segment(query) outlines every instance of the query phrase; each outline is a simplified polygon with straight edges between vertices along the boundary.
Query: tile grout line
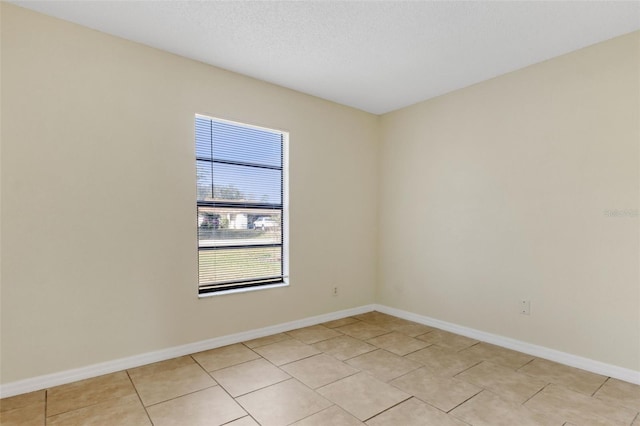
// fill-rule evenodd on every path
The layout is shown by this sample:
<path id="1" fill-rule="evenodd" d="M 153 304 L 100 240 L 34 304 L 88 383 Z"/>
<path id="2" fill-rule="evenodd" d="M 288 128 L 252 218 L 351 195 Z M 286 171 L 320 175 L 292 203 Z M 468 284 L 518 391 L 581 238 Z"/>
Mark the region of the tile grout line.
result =
<path id="1" fill-rule="evenodd" d="M 298 359 L 290 361 L 287 362 L 279 365 L 274 365 L 279 368 L 283 366 L 287 365 L 300 361 L 314 357 L 320 355 L 324 354 L 324 352 L 320 351 L 320 353 L 316 353 L 311 355 L 308 355 Z"/>
<path id="2" fill-rule="evenodd" d="M 332 404 L 325 408 L 315 412 L 307 416 L 302 419 L 295 420 L 292 424 L 317 414 L 335 405 L 337 405 L 331 400 L 327 398 L 323 395 L 318 392 L 314 389 L 313 389 L 305 383 L 292 376 L 291 375 L 291 379 L 295 380 L 302 385 L 312 392 L 316 395 L 330 403 Z"/>
<path id="3" fill-rule="evenodd" d="M 280 332 L 282 333 L 277 333 L 273 335 L 269 335 L 254 339 L 246 340 L 248 341 L 239 342 L 239 344 L 241 344 L 248 348 L 248 349 L 253 350 L 262 347 L 277 343 L 279 343 L 286 340 L 292 339 L 293 338 L 286 333 L 288 332 Z M 264 344 L 260 344 L 254 347 L 250 347 L 246 344 L 249 342 L 262 339 L 266 339 L 266 338 L 278 335 L 279 334 L 281 334 L 285 336 L 285 338 L 278 340 L 274 342 Z"/>
<path id="4" fill-rule="evenodd" d="M 515 370 L 518 372 L 524 368 L 528 365 L 534 362 L 537 358 L 536 356 L 529 361 Z M 525 372 L 521 372 L 524 374 L 526 374 L 530 376 L 530 377 L 534 377 L 529 374 Z"/>
<path id="5" fill-rule="evenodd" d="M 230 395 L 234 400 L 238 400 L 237 399 L 253 393 L 259 391 L 260 391 L 275 385 L 280 384 L 289 380 L 294 379 L 296 378 L 294 377 L 289 375 L 289 377 L 279 381 L 257 388 L 241 394 L 235 397 L 234 397 Z M 224 386 L 220 385 L 225 391 Z M 239 401 L 238 404 L 240 404 Z"/>
<path id="6" fill-rule="evenodd" d="M 481 387 L 479 387 L 481 390 L 474 394 L 470 397 L 466 399 L 450 409 L 451 410 L 446 411 L 447 414 L 451 413 L 454 410 L 472 399 L 481 393 L 485 391 L 490 392 L 488 389 Z"/>
<path id="7" fill-rule="evenodd" d="M 347 361 L 351 360 L 362 355 L 368 354 L 375 351 L 375 350 L 380 349 L 374 346 L 374 349 L 370 350 L 366 352 L 343 359 L 340 359 L 335 356 L 325 352 L 322 353 L 324 353 L 335 358 L 344 363 Z M 360 340 L 360 342 L 367 343 L 365 342 Z"/>
<path id="8" fill-rule="evenodd" d="M 395 387 L 395 386 L 390 383 L 400 378 L 415 372 L 425 367 L 423 364 L 417 363 L 420 364 L 418 367 L 414 368 L 406 373 L 403 374 L 394 378 L 393 378 L 386 382 L 379 379 L 376 379 L 381 381 L 383 381 L 382 382 Z M 397 388 L 400 390 L 403 390 L 399 388 Z M 376 378 L 373 376 L 372 376 L 372 377 Z"/>
<path id="9" fill-rule="evenodd" d="M 255 418 L 251 415 L 239 401 L 227 391 L 227 389 L 216 381 L 218 385 L 222 390 L 224 392 L 246 413 L 246 416 L 243 416 L 236 419 L 231 420 L 224 424 L 228 424 L 235 421 L 245 417 L 248 416 L 250 417 L 259 424 Z M 207 374 L 212 375 L 208 371 Z M 213 377 L 211 378 L 215 381 Z"/>
<path id="10" fill-rule="evenodd" d="M 433 346 L 433 344 L 429 344 L 429 343 L 422 341 L 425 343 L 427 343 L 427 346 L 424 347 L 410 352 L 403 355 L 398 355 L 404 357 L 405 357 L 408 355 L 410 355 Z"/>
<path id="11" fill-rule="evenodd" d="M 207 374 L 210 376 L 211 376 L 209 371 L 201 364 L 190 354 L 189 356 L 195 363 L 197 365 Z M 217 383 L 213 377 L 211 377 L 213 381 Z"/>
<path id="12" fill-rule="evenodd" d="M 192 391 L 164 400 L 152 403 L 147 406 L 146 405 L 144 409 L 154 407 L 160 404 L 161 404 L 181 398 L 187 396 L 192 395 L 199 392 L 213 388 L 217 386 L 218 386 L 222 387 L 216 382 L 214 385 L 205 387 L 204 388 Z"/>
<path id="13" fill-rule="evenodd" d="M 287 425 L 290 426 L 309 418 L 333 407 L 337 407 L 341 409 L 343 409 L 341 407 L 329 400 L 328 401 L 332 403 L 331 404 L 330 406 L 323 409 L 314 413 L 308 415 L 300 419 L 296 420 L 291 423 Z"/>
<path id="14" fill-rule="evenodd" d="M 147 406 L 144 404 L 136 386 L 131 377 L 128 370 L 123 370 L 127 375 L 134 389 L 152 424 L 153 423 L 148 412 L 147 408 L 155 406 L 160 404 L 178 399 L 184 396 L 191 395 L 198 392 L 215 387 L 216 386 L 220 386 L 216 380 L 212 377 L 208 371 L 193 358 L 191 354 L 186 355 L 193 360 L 195 364 L 199 366 L 215 383 L 211 386 L 207 386 L 201 389 L 196 390 L 179 395 L 168 399 L 156 402 Z M 172 369 L 184 368 L 184 366 Z M 164 360 L 159 362 L 165 362 Z"/>
<path id="15" fill-rule="evenodd" d="M 259 354 L 257 354 L 260 358 L 248 361 L 246 361 L 230 366 L 208 372 L 207 372 L 211 377 L 211 373 L 222 370 L 228 368 L 232 368 L 238 366 L 261 359 L 268 363 L 288 376 L 289 377 L 277 382 L 269 384 L 234 397 L 229 394 L 230 397 L 244 409 L 244 408 L 236 399 L 249 394 L 269 387 L 277 384 L 282 383 L 293 378 L 289 373 L 282 369 L 269 360 L 263 357 Z M 218 384 L 224 391 L 228 393 L 226 389 L 222 385 L 218 383 Z M 251 414 L 247 412 L 252 418 Z M 211 378 L 215 381 L 215 378 Z"/>
<path id="16" fill-rule="evenodd" d="M 134 383 L 130 375 L 128 370 L 124 370 L 131 384 L 135 391 L 139 401 L 144 410 L 151 425 L 153 426 L 154 424 L 153 420 L 151 418 L 146 406 L 145 405 L 139 393 L 137 388 Z"/>
<path id="17" fill-rule="evenodd" d="M 474 426 L 468 422 L 464 419 L 459 417 L 451 412 L 463 404 L 469 401 L 484 391 L 491 392 L 486 389 L 481 388 L 481 390 L 469 398 L 452 408 L 448 411 L 445 411 L 431 404 L 426 401 L 419 400 L 441 412 L 446 415 L 449 416 L 457 421 L 469 426 Z"/>
<path id="18" fill-rule="evenodd" d="M 391 382 L 398 380 L 404 377 L 421 369 L 425 368 L 425 366 L 424 365 L 420 365 L 420 366 L 410 371 L 392 379 L 388 382 L 384 382 L 400 390 L 402 390 Z"/>
<path id="19" fill-rule="evenodd" d="M 361 422 L 365 423 L 370 420 L 390 410 L 415 397 L 414 396 L 409 394 L 409 397 L 385 409 L 368 418 Z"/>
<path id="20" fill-rule="evenodd" d="M 543 391 L 549 386 L 553 384 L 552 382 L 547 382 L 547 384 L 540 389 L 524 401 L 520 404 L 520 405 L 524 406 L 528 401 L 532 399 L 537 395 Z"/>
<path id="21" fill-rule="evenodd" d="M 45 424 L 47 417 L 55 417 L 64 414 L 73 412 L 79 410 L 98 405 L 106 401 L 111 400 L 115 400 L 124 398 L 129 395 L 117 397 L 109 397 L 104 400 L 99 401 L 95 402 L 89 404 L 64 411 L 48 416 L 45 411 Z M 123 372 L 128 376 L 128 372 L 125 368 L 125 370 L 120 370 L 116 372 L 106 374 L 98 377 L 106 376 Z M 63 385 L 55 386 L 56 387 L 65 386 L 87 380 L 91 380 L 96 378 L 88 378 L 90 379 L 85 379 L 74 382 L 68 383 Z M 53 388 L 45 388 L 46 392 L 45 394 L 48 400 L 48 391 Z M 136 391 L 135 386 L 133 386 Z M 45 405 L 48 407 L 48 404 Z"/>
<path id="22" fill-rule="evenodd" d="M 195 361 L 207 374 L 212 375 L 209 373 L 211 373 L 238 366 L 262 359 L 266 359 L 258 354 L 259 358 L 257 358 L 240 362 L 239 363 L 220 368 L 219 368 L 212 370 L 207 370 L 206 368 L 196 361 Z M 215 378 L 212 377 L 212 378 L 215 382 Z"/>
<path id="23" fill-rule="evenodd" d="M 457 378 L 455 377 L 487 361 L 485 359 L 481 359 L 481 360 L 470 366 L 460 371 L 452 376 L 452 378 Z M 461 380 L 463 379 L 458 379 Z"/>
<path id="24" fill-rule="evenodd" d="M 609 377 L 607 377 L 594 392 L 589 396 L 594 397 L 598 392 L 611 378 Z"/>
<path id="25" fill-rule="evenodd" d="M 48 389 L 45 389 L 45 393 L 44 410 L 44 425 L 46 426 L 47 424 L 47 413 L 48 395 Z"/>
<path id="26" fill-rule="evenodd" d="M 255 422 L 255 419 L 248 414 L 246 415 L 236 419 L 231 420 L 227 422 L 223 423 L 217 426 L 226 426 L 231 424 L 235 422 L 245 418 L 248 417 L 252 418 Z M 258 424 L 259 426 L 259 423 Z"/>

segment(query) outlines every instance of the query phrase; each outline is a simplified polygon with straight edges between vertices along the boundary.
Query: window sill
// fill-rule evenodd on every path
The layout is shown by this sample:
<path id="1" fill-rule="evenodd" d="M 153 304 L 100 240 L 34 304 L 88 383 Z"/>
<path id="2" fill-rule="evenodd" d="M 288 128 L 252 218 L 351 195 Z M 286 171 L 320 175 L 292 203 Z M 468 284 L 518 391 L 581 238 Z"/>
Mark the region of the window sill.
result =
<path id="1" fill-rule="evenodd" d="M 221 291 L 201 294 L 198 294 L 198 298 L 200 299 L 231 294 L 242 293 L 257 291 L 276 288 L 285 287 L 289 286 L 289 282 L 281 282 L 283 283 L 272 284 L 261 286 L 248 287 Z"/>

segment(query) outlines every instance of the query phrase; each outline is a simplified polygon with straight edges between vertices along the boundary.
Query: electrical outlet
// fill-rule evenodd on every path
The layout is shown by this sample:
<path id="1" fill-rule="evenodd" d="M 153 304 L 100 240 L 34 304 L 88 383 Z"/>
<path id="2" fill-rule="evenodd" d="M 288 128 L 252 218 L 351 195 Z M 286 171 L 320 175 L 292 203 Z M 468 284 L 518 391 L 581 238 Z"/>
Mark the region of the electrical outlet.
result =
<path id="1" fill-rule="evenodd" d="M 334 287 L 333 290 L 333 296 L 337 296 L 338 294 L 338 287 Z"/>
<path id="2" fill-rule="evenodd" d="M 530 300 L 529 300 L 524 299 L 520 300 L 520 314 L 525 315 L 530 315 L 530 312 L 531 304 Z"/>

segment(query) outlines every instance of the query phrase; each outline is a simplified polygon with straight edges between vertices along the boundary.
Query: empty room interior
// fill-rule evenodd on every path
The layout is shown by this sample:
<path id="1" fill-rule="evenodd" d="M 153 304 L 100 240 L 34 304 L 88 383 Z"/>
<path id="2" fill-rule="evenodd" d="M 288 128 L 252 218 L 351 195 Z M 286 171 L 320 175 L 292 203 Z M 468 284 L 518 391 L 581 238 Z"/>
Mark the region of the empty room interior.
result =
<path id="1" fill-rule="evenodd" d="M 0 425 L 498 425 L 640 425 L 640 2 L 43 2 L 1 1 L 0 6 L 1 60 Z"/>

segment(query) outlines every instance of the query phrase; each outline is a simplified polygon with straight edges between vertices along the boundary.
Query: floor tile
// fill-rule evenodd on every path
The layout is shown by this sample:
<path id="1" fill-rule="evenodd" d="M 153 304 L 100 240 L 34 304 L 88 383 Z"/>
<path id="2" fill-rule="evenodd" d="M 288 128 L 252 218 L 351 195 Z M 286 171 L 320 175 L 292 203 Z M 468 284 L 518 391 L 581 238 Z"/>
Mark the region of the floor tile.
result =
<path id="1" fill-rule="evenodd" d="M 306 344 L 310 344 L 325 340 L 342 335 L 343 334 L 331 329 L 326 327 L 322 325 L 315 325 L 313 326 L 307 327 L 293 330 L 286 333 L 290 336 Z"/>
<path id="2" fill-rule="evenodd" d="M 289 375 L 269 362 L 263 359 L 258 359 L 241 364 L 212 372 L 213 377 L 231 396 L 236 397 L 268 386 L 291 378 Z"/>
<path id="3" fill-rule="evenodd" d="M 458 374 L 456 378 L 489 390 L 505 399 L 511 400 L 517 403 L 523 403 L 545 387 L 547 382 L 516 371 L 506 367 L 500 366 L 485 361 L 473 367 Z"/>
<path id="4" fill-rule="evenodd" d="M 531 362 L 519 369 L 518 371 L 552 383 L 559 384 L 589 396 L 593 395 L 605 381 L 606 377 L 596 374 L 543 359 L 536 358 Z"/>
<path id="5" fill-rule="evenodd" d="M 345 334 L 353 337 L 357 339 L 366 340 L 380 335 L 385 334 L 390 332 L 390 330 L 371 324 L 361 321 L 361 322 L 350 324 L 335 328 L 339 331 Z"/>
<path id="6" fill-rule="evenodd" d="M 416 369 L 421 367 L 420 363 L 402 357 L 391 353 L 382 349 L 364 354 L 346 361 L 350 365 L 358 369 L 363 370 L 382 381 L 387 382 Z"/>
<path id="7" fill-rule="evenodd" d="M 181 357 L 175 358 L 169 360 L 158 362 L 127 370 L 128 374 L 132 379 L 135 378 L 150 374 L 155 374 L 161 372 L 195 364 L 195 362 L 191 356 L 185 356 Z"/>
<path id="8" fill-rule="evenodd" d="M 335 403 L 360 420 L 364 421 L 397 404 L 409 398 L 410 395 L 376 379 L 365 373 L 358 373 L 318 389 L 319 393 Z"/>
<path id="9" fill-rule="evenodd" d="M 362 321 L 371 322 L 369 323 L 377 322 L 381 322 L 385 321 L 388 322 L 392 322 L 400 320 L 398 317 L 396 317 L 376 311 L 371 311 L 361 314 L 355 315 L 352 317 Z"/>
<path id="10" fill-rule="evenodd" d="M 596 392 L 595 397 L 607 403 L 614 405 L 618 405 L 640 411 L 640 386 L 612 378 L 609 378 L 601 388 Z"/>
<path id="11" fill-rule="evenodd" d="M 312 357 L 303 359 L 280 367 L 294 377 L 306 385 L 314 389 L 323 386 L 359 372 L 359 370 L 348 365 L 326 354 L 320 354 Z"/>
<path id="12" fill-rule="evenodd" d="M 453 376 L 471 367 L 479 362 L 476 357 L 461 354 L 448 349 L 434 345 L 412 353 L 405 356 L 405 358 L 413 360 L 422 364 L 431 375 L 449 376 Z"/>
<path id="13" fill-rule="evenodd" d="M 341 327 L 342 326 L 358 322 L 360 321 L 356 318 L 350 317 L 340 319 L 331 321 L 321 324 L 326 327 L 331 328 Z"/>
<path id="14" fill-rule="evenodd" d="M 269 344 L 278 342 L 284 340 L 290 339 L 291 337 L 284 333 L 279 333 L 272 335 L 263 337 L 243 342 L 244 345 L 252 349 L 257 347 L 264 346 Z"/>
<path id="15" fill-rule="evenodd" d="M 542 391 L 525 403 L 526 407 L 542 412 L 552 412 L 570 422 L 578 424 L 587 424 L 590 422 L 594 424 L 610 424 L 629 425 L 637 415 L 637 411 L 632 409 L 610 405 L 600 400 L 566 388 L 562 386 L 552 384 L 548 386 Z"/>
<path id="16" fill-rule="evenodd" d="M 273 426 L 288 425 L 318 412 L 332 405 L 330 402 L 295 379 L 291 379 L 242 396 L 236 399 L 251 415 L 261 426 Z"/>
<path id="17" fill-rule="evenodd" d="M 565 422 L 562 418 L 557 418 L 550 414 L 537 412 L 529 409 L 522 405 L 507 401 L 488 391 L 484 390 L 479 394 L 448 413 L 473 426 L 562 426 Z"/>
<path id="18" fill-rule="evenodd" d="M 389 331 L 393 331 L 393 327 L 395 327 L 397 323 L 397 319 L 393 320 L 385 319 L 377 319 L 379 320 L 366 321 L 362 321 L 364 322 Z"/>
<path id="19" fill-rule="evenodd" d="M 196 363 L 186 366 L 143 375 L 132 378 L 132 380 L 144 405 L 148 406 L 216 385 L 216 382 Z"/>
<path id="20" fill-rule="evenodd" d="M 392 381 L 390 384 L 426 402 L 443 411 L 448 412 L 460 404 L 482 391 L 482 388 L 457 379 L 432 375 L 428 373 L 426 369 L 422 368 Z"/>
<path id="21" fill-rule="evenodd" d="M 300 426 L 328 425 L 335 426 L 375 425 L 410 426 L 415 424 L 472 426 L 529 425 L 587 426 L 611 425 L 640 426 L 640 386 L 573 368 L 378 312 L 367 313 L 255 339 L 241 343 L 147 365 L 46 390 L 0 400 L 0 426 L 17 425 L 142 425 L 199 424 L 233 426 L 295 425 Z"/>
<path id="22" fill-rule="evenodd" d="M 179 426 L 183 425 L 196 426 L 218 426 L 247 415 L 244 409 L 237 403 L 219 386 L 215 386 L 149 407 L 148 411 L 154 426 Z"/>
<path id="23" fill-rule="evenodd" d="M 429 344 L 423 341 L 419 340 L 398 332 L 392 332 L 367 340 L 367 342 L 373 345 L 386 350 L 400 356 L 422 349 L 429 345 Z"/>
<path id="24" fill-rule="evenodd" d="M 240 419 L 232 421 L 232 422 L 225 424 L 225 426 L 260 426 L 252 417 L 248 416 L 247 416 Z"/>
<path id="25" fill-rule="evenodd" d="M 392 330 L 406 335 L 412 337 L 414 337 L 436 330 L 435 328 L 428 326 L 405 320 L 401 320 L 387 326 Z"/>
<path id="26" fill-rule="evenodd" d="M 339 407 L 335 405 L 328 408 L 295 423 L 291 426 L 356 426 L 363 425 L 365 424 Z"/>
<path id="27" fill-rule="evenodd" d="M 130 395 L 125 397 L 116 399 L 111 399 L 86 407 L 56 415 L 52 417 L 48 417 L 46 424 L 52 426 L 60 425 L 69 426 L 100 426 L 105 425 L 150 426 L 151 424 L 146 412 L 137 395 Z"/>
<path id="28" fill-rule="evenodd" d="M 9 410 L 13 410 L 17 408 L 20 408 L 39 403 L 44 404 L 45 398 L 45 390 L 36 391 L 28 393 L 6 398 L 0 399 L 0 412 L 4 412 Z"/>
<path id="29" fill-rule="evenodd" d="M 311 346 L 293 339 L 290 339 L 264 346 L 259 347 L 254 350 L 260 354 L 260 355 L 276 365 L 281 365 L 314 355 L 320 353 L 320 351 Z"/>
<path id="30" fill-rule="evenodd" d="M 135 390 L 126 372 L 123 371 L 114 373 L 59 386 L 52 388 L 47 391 L 47 402 L 46 415 L 51 416 L 65 412 L 81 408 L 111 399 L 119 398 L 135 394 Z"/>
<path id="31" fill-rule="evenodd" d="M 44 402 L 37 402 L 29 405 L 22 405 L 18 408 L 7 410 L 0 412 L 0 426 L 45 426 L 45 411 Z"/>
<path id="32" fill-rule="evenodd" d="M 477 344 L 460 351 L 460 354 L 472 356 L 476 356 L 480 360 L 489 361 L 494 364 L 504 366 L 513 369 L 517 369 L 532 361 L 535 357 L 529 355 L 483 342 Z"/>
<path id="33" fill-rule="evenodd" d="M 340 360 L 345 360 L 377 349 L 376 347 L 350 336 L 341 336 L 313 344 L 313 347 Z"/>
<path id="34" fill-rule="evenodd" d="M 441 347 L 457 351 L 467 348 L 478 343 L 478 341 L 470 338 L 445 331 L 437 329 L 427 333 L 416 337 L 416 338 L 424 341 L 430 344 L 435 344 Z"/>
<path id="35" fill-rule="evenodd" d="M 253 351 L 242 344 L 235 344 L 194 354 L 192 356 L 206 371 L 213 371 L 256 359 L 261 357 Z"/>
<path id="36" fill-rule="evenodd" d="M 380 414 L 365 423 L 370 426 L 423 426 L 427 425 L 448 426 L 466 426 L 466 424 L 427 404 L 420 401 L 415 398 L 412 398 Z"/>

